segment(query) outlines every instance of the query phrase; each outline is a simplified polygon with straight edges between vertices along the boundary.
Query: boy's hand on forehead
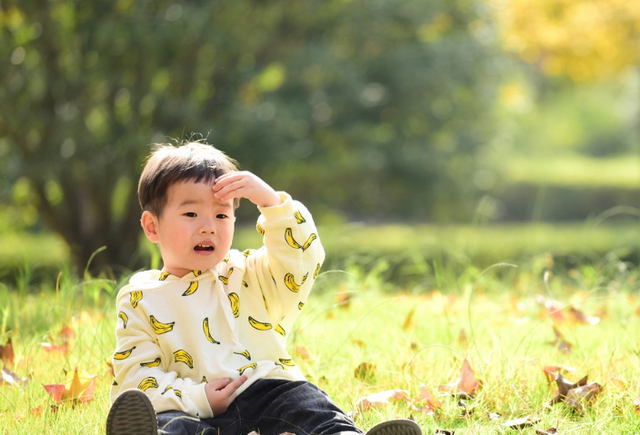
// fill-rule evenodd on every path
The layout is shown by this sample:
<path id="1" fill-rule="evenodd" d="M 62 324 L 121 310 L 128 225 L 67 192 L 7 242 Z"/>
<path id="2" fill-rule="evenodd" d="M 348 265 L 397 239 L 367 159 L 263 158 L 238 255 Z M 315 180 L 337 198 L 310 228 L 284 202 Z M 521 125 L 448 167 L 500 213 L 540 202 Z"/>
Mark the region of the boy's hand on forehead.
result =
<path id="1" fill-rule="evenodd" d="M 273 188 L 253 173 L 246 171 L 230 172 L 214 180 L 213 190 L 216 197 L 223 202 L 237 198 L 246 198 L 254 204 L 261 207 L 269 207 L 282 204 L 282 200 Z"/>

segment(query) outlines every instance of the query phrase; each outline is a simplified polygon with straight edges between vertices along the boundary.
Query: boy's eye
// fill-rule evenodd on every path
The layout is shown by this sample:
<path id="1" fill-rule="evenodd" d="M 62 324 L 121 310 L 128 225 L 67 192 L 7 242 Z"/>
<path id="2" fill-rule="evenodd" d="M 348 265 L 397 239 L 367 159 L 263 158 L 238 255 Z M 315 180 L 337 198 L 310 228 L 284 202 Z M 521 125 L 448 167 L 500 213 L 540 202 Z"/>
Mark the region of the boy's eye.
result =
<path id="1" fill-rule="evenodd" d="M 219 219 L 225 219 L 229 217 L 225 214 L 218 214 L 216 217 Z"/>
<path id="2" fill-rule="evenodd" d="M 197 217 L 197 214 L 194 212 L 187 212 L 183 214 L 186 216 L 189 217 Z"/>

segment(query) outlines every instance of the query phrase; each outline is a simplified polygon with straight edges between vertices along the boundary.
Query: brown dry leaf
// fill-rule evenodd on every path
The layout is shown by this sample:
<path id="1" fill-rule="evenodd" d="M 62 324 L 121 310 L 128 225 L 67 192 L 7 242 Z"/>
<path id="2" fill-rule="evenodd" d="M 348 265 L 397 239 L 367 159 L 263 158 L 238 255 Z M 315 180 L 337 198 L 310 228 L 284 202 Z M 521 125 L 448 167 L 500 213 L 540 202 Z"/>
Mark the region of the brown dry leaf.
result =
<path id="1" fill-rule="evenodd" d="M 63 324 L 59 333 L 58 332 L 58 337 L 61 339 L 62 343 L 68 343 L 74 339 L 75 338 L 75 334 L 72 328 L 65 324 Z"/>
<path id="2" fill-rule="evenodd" d="M 576 323 L 589 324 L 594 325 L 600 323 L 600 317 L 595 317 L 587 316 L 575 307 L 570 307 L 568 311 L 571 317 Z"/>
<path id="3" fill-rule="evenodd" d="M 373 378 L 375 375 L 376 370 L 376 366 L 366 362 L 362 362 L 354 371 L 354 376 L 361 380 L 367 380 Z"/>
<path id="4" fill-rule="evenodd" d="M 635 409 L 636 413 L 640 414 L 640 396 L 634 400 Z"/>
<path id="5" fill-rule="evenodd" d="M 0 385 L 6 384 L 11 386 L 16 385 L 26 387 L 29 380 L 28 378 L 22 378 L 15 373 L 11 371 L 6 367 L 3 367 L 1 373 L 0 381 Z"/>
<path id="6" fill-rule="evenodd" d="M 474 373 L 466 357 L 462 365 L 460 377 L 458 381 L 452 384 L 442 385 L 439 386 L 439 391 L 443 391 L 464 398 L 472 398 L 482 385 L 482 381 L 476 380 Z"/>
<path id="7" fill-rule="evenodd" d="M 298 357 L 303 360 L 308 360 L 312 357 L 306 347 L 302 345 L 299 345 L 295 347 L 294 351 L 294 355 Z"/>
<path id="8" fill-rule="evenodd" d="M 562 311 L 562 306 L 559 301 L 552 300 L 540 295 L 536 300 L 538 304 L 543 306 L 547 310 L 547 314 L 554 322 L 561 323 L 566 320 L 565 316 Z"/>
<path id="9" fill-rule="evenodd" d="M 554 323 L 553 328 L 555 337 L 554 341 L 548 343 L 555 347 L 561 352 L 564 353 L 569 353 L 573 345 L 564 339 L 563 334 L 559 330 Z"/>
<path id="10" fill-rule="evenodd" d="M 396 390 L 390 390 L 384 391 L 360 398 L 356 403 L 356 413 L 360 413 L 365 412 L 372 408 L 376 408 L 377 409 L 385 407 L 392 402 L 403 401 L 409 403 L 411 399 L 408 391 L 398 389 Z"/>
<path id="11" fill-rule="evenodd" d="M 435 414 L 442 406 L 441 402 L 436 398 L 426 386 L 427 385 L 422 384 L 420 394 L 412 406 L 412 409 L 431 415 Z"/>
<path id="12" fill-rule="evenodd" d="M 575 371 L 575 368 L 569 367 L 564 367 L 560 365 L 550 365 L 543 367 L 543 371 L 547 380 L 549 383 L 554 381 L 557 379 L 558 373 L 566 373 Z"/>
<path id="13" fill-rule="evenodd" d="M 403 324 L 403 330 L 407 331 L 413 327 L 413 318 L 417 307 L 418 306 L 414 305 L 407 315 Z"/>
<path id="14" fill-rule="evenodd" d="M 82 402 L 87 402 L 93 399 L 96 380 L 97 375 L 89 375 L 85 373 L 80 374 L 77 369 L 67 374 L 66 384 L 57 384 L 43 385 L 44 389 L 50 394 L 53 399 L 57 402 L 64 400 L 70 400 Z"/>
<path id="15" fill-rule="evenodd" d="M 592 383 L 569 390 L 565 399 L 564 398 L 564 402 L 568 404 L 574 408 L 578 413 L 582 414 L 584 411 L 583 405 L 588 403 L 592 400 L 594 396 L 600 392 L 603 388 L 597 383 L 592 381 Z"/>
<path id="16" fill-rule="evenodd" d="M 5 345 L 0 345 L 0 361 L 4 361 L 4 367 L 12 367 L 14 362 L 14 354 L 11 337 L 9 338 Z"/>
<path id="17" fill-rule="evenodd" d="M 579 413 L 583 413 L 583 403 L 588 403 L 597 394 L 601 391 L 602 387 L 598 384 L 594 382 L 587 384 L 588 376 L 583 377 L 578 382 L 574 383 L 566 379 L 559 373 L 556 382 L 558 386 L 558 391 L 555 397 L 550 401 L 550 405 L 561 402 L 566 403 Z"/>
<path id="18" fill-rule="evenodd" d="M 501 426 L 513 429 L 521 429 L 532 426 L 540 420 L 536 417 L 532 416 L 527 417 L 520 418 L 518 419 L 510 420 L 502 424 Z"/>

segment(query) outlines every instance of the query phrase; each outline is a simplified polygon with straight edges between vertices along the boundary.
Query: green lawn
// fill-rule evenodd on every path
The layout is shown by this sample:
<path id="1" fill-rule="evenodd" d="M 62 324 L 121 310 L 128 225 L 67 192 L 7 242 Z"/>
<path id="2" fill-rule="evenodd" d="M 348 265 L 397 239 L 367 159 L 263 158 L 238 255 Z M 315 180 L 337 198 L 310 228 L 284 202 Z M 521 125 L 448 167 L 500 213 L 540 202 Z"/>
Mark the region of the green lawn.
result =
<path id="1" fill-rule="evenodd" d="M 439 266 L 435 263 L 423 263 L 425 280 L 411 280 L 411 286 L 390 280 L 387 260 L 371 261 L 364 267 L 354 255 L 342 270 L 323 269 L 313 294 L 289 339 L 297 363 L 310 380 L 325 388 L 346 411 L 356 411 L 359 399 L 383 391 L 404 390 L 407 398 L 354 414 L 356 421 L 364 430 L 382 419 L 413 416 L 427 435 L 439 430 L 455 430 L 455 434 L 517 433 L 534 434 L 536 430 L 555 428 L 563 434 L 635 433 L 640 426 L 638 362 L 640 321 L 639 270 L 609 255 L 592 264 L 578 264 L 569 269 L 557 268 L 552 255 L 541 253 L 517 264 L 496 264 L 484 270 L 467 262 Z M 0 434 L 102 434 L 108 407 L 108 393 L 112 378 L 107 364 L 113 351 L 115 316 L 113 304 L 118 283 L 100 280 L 79 281 L 63 273 L 55 286 L 22 290 L 0 285 L 0 343 L 12 338 L 15 355 L 14 364 L 3 364 L 25 380 L 25 385 L 0 385 Z M 580 412 L 568 403 L 548 404 L 555 395 L 555 383 L 546 379 L 543 368 L 554 364 L 562 368 L 564 377 L 574 382 L 585 376 L 603 389 Z M 82 374 L 96 376 L 94 398 L 84 405 L 68 400 L 56 404 L 42 386 L 64 383 L 68 373 L 77 369 Z M 482 385 L 469 400 L 439 391 L 440 386 L 458 382 L 465 358 Z M 423 385 L 440 401 L 433 414 L 421 410 L 420 393 Z M 528 417 L 536 423 L 519 431 L 502 426 L 509 420 Z M 550 344 L 557 340 L 553 326 L 572 347 L 566 354 Z M 597 324 L 579 323 L 571 312 L 600 319 Z M 42 342 L 67 347 L 67 351 L 46 351 Z M 553 299 L 560 311 L 554 314 L 543 305 Z"/>

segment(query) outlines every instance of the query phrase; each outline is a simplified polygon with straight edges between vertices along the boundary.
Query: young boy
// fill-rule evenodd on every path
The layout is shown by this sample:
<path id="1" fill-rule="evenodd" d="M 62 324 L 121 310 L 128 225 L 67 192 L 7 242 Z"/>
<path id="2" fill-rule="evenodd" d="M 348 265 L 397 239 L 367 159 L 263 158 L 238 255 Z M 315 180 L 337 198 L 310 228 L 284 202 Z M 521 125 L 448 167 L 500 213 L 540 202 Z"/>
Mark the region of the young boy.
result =
<path id="1" fill-rule="evenodd" d="M 361 433 L 350 418 L 335 405 L 321 389 L 306 381 L 286 349 L 286 340 L 318 274 L 325 255 L 312 218 L 307 209 L 284 192 L 277 192 L 253 173 L 237 171 L 236 162 L 206 143 L 190 142 L 179 146 L 161 145 L 154 150 L 147 162 L 139 181 L 138 194 L 142 209 L 141 224 L 147 238 L 159 246 L 164 268 L 136 273 L 117 295 L 116 351 L 113 358 L 115 377 L 111 392 L 112 406 L 107 419 L 107 435 L 196 434 L 246 435 L 254 430 L 263 435 Z M 231 251 L 236 209 L 241 198 L 245 198 L 257 206 L 260 213 L 256 229 L 263 235 L 264 245 L 259 250 Z M 410 420 L 392 420 L 377 425 L 368 432 L 373 435 L 422 435 L 418 425 Z"/>

